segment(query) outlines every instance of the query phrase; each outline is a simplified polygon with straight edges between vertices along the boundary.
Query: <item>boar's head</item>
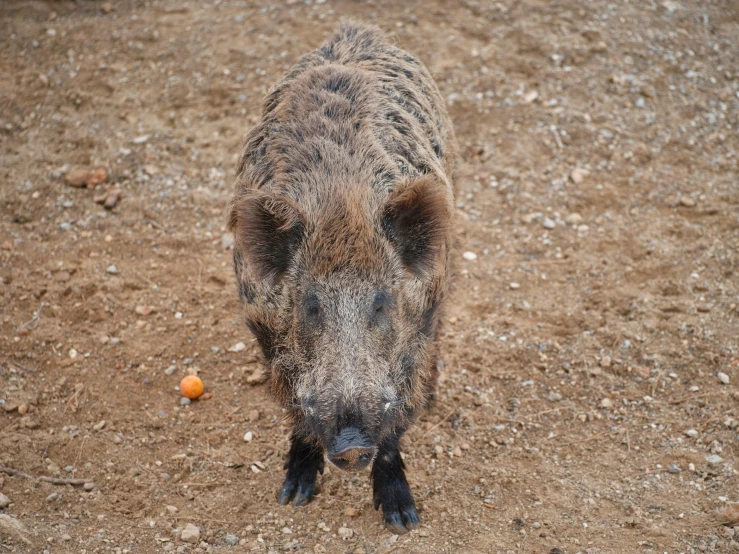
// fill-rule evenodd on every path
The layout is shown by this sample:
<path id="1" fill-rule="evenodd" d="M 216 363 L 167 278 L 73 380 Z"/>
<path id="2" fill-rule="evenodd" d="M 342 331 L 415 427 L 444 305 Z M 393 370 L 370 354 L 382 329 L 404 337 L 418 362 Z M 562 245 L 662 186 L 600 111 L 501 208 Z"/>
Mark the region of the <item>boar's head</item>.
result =
<path id="1" fill-rule="evenodd" d="M 402 184 L 389 193 L 380 194 L 369 187 L 335 187 L 326 193 L 291 198 L 287 192 L 245 190 L 233 201 L 229 225 L 235 234 L 234 261 L 247 324 L 259 342 L 269 366 L 272 388 L 290 414 L 297 432 L 312 438 L 326 451 L 329 461 L 344 469 L 360 469 L 370 464 L 382 439 L 409 424 L 415 410 L 427 402 L 435 384 L 438 311 L 446 290 L 452 202 L 448 188 L 435 176 L 423 175 Z"/>

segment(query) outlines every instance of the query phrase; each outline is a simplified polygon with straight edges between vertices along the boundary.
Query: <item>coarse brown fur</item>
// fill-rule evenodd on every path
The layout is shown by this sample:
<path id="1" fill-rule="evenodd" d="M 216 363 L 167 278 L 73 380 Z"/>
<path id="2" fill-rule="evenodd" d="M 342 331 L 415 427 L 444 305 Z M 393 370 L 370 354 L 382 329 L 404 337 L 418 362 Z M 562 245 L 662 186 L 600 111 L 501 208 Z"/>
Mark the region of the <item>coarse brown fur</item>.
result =
<path id="1" fill-rule="evenodd" d="M 302 57 L 265 99 L 261 121 L 249 132 L 238 170 L 237 190 L 231 205 L 229 225 L 235 236 L 234 263 L 247 323 L 258 339 L 269 365 L 272 387 L 300 434 L 325 446 L 350 411 L 376 445 L 396 429 L 402 433 L 419 407 L 426 405 L 435 387 L 439 312 L 447 292 L 454 203 L 452 179 L 454 148 L 453 132 L 440 95 L 426 68 L 417 60 L 389 43 L 377 28 L 346 22 L 318 49 Z"/>

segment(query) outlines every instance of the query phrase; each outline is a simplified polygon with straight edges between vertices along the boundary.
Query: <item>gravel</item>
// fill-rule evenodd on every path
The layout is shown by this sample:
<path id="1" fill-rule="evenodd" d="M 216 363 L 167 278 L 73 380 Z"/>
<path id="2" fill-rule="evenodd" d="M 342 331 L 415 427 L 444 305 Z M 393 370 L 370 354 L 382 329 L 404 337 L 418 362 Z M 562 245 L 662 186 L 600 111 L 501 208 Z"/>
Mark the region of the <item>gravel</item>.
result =
<path id="1" fill-rule="evenodd" d="M 0 494 L 0 509 L 4 509 L 8 507 L 10 505 L 11 501 L 7 496 L 1 493 Z"/>
<path id="2" fill-rule="evenodd" d="M 717 376 L 718 376 L 719 380 L 722 384 L 726 385 L 730 384 L 730 380 L 729 376 L 725 373 L 721 372 L 719 372 Z"/>

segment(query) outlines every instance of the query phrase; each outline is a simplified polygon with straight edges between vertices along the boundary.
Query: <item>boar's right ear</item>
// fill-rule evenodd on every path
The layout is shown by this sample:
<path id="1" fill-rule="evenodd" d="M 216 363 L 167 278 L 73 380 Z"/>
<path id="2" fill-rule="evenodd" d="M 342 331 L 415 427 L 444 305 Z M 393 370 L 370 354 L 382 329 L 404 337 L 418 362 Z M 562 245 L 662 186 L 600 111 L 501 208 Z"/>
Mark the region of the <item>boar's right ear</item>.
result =
<path id="1" fill-rule="evenodd" d="M 243 253 L 248 267 L 253 271 L 255 276 L 272 284 L 276 283 L 288 268 L 297 247 L 303 235 L 304 221 L 299 207 L 291 200 L 283 196 L 255 191 L 249 191 L 245 195 L 235 199 L 231 205 L 228 226 L 234 235 L 235 248 Z"/>
<path id="2" fill-rule="evenodd" d="M 445 244 L 446 236 L 451 223 L 451 216 L 448 199 L 444 185 L 434 175 L 424 175 L 394 190 L 383 212 L 382 223 L 383 230 L 390 241 L 395 247 L 404 265 L 416 275 L 422 277 L 432 269 Z"/>

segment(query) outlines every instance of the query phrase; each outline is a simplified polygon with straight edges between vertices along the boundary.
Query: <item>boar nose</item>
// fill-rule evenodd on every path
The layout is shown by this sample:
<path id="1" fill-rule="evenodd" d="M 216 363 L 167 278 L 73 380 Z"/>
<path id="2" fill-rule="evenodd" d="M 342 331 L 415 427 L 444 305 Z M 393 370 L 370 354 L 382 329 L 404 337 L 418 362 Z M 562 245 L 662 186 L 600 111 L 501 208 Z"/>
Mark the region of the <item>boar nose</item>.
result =
<path id="1" fill-rule="evenodd" d="M 333 445 L 328 452 L 328 460 L 333 464 L 341 469 L 358 471 L 367 467 L 375 457 L 377 450 L 363 434 L 356 427 L 345 427 L 338 434 L 334 440 Z"/>

